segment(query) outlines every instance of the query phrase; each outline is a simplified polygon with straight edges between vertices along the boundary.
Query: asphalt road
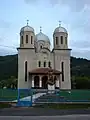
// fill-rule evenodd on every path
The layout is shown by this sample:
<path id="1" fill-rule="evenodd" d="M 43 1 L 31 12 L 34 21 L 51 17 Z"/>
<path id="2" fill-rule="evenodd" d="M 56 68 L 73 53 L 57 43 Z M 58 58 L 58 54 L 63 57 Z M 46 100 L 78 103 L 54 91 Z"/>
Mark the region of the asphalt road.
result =
<path id="1" fill-rule="evenodd" d="M 90 120 L 90 115 L 68 115 L 64 116 L 8 116 L 10 117 L 6 116 L 0 116 L 0 120 Z"/>
<path id="2" fill-rule="evenodd" d="M 90 109 L 81 109 L 67 110 L 58 110 L 46 108 L 9 108 L 5 109 L 0 109 L 0 116 L 53 116 L 51 115 L 55 116 L 66 115 L 81 114 L 83 115 L 84 114 L 90 114 Z"/>

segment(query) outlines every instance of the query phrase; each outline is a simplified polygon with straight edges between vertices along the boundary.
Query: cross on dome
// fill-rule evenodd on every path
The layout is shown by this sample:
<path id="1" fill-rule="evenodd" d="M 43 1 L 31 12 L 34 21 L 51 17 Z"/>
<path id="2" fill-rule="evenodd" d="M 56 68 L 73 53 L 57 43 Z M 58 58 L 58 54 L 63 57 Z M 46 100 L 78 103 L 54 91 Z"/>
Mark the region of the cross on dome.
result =
<path id="1" fill-rule="evenodd" d="M 40 32 L 42 32 L 42 27 L 40 25 Z"/>
<path id="2" fill-rule="evenodd" d="M 61 27 L 61 21 L 59 21 L 59 27 Z"/>
<path id="3" fill-rule="evenodd" d="M 28 25 L 29 19 L 28 21 L 27 19 L 27 27 Z"/>

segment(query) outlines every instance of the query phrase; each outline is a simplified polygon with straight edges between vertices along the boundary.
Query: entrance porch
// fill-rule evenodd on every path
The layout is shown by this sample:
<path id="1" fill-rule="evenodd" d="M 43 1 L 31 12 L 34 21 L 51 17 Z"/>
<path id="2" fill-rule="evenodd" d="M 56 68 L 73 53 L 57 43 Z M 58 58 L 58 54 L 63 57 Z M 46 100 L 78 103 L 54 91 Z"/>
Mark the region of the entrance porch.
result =
<path id="1" fill-rule="evenodd" d="M 31 84 L 32 88 L 37 89 L 49 89 L 47 90 L 54 89 L 52 90 L 56 89 L 60 89 L 60 76 L 61 72 L 50 68 L 38 68 L 34 70 L 29 73 L 29 77 L 30 75 L 32 86 Z M 54 81 L 55 81 L 53 85 L 48 84 L 49 76 L 48 74 L 50 70 L 52 70 L 52 74 Z"/>

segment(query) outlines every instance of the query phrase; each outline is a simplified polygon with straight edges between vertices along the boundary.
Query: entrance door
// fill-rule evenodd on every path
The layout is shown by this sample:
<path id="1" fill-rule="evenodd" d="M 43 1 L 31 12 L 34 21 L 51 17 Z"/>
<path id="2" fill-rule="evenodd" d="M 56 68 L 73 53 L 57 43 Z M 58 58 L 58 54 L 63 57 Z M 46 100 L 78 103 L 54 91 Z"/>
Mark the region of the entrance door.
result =
<path id="1" fill-rule="evenodd" d="M 47 83 L 48 77 L 47 76 L 43 76 L 42 79 L 42 87 L 43 89 L 47 89 L 48 87 Z"/>

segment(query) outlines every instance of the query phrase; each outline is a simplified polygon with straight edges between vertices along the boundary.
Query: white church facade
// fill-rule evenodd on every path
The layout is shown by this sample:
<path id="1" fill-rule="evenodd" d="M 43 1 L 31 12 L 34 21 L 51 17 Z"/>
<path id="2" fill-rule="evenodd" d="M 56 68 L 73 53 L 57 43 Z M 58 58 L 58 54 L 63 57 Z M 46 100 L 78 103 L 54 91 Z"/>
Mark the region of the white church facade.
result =
<path id="1" fill-rule="evenodd" d="M 18 49 L 18 89 L 28 89 L 32 88 L 39 89 L 51 89 L 51 87 L 54 89 L 71 89 L 71 85 L 70 66 L 70 59 L 71 49 L 68 48 L 68 33 L 66 29 L 59 24 L 60 25 L 56 28 L 55 29 L 53 33 L 53 48 L 51 51 L 50 47 L 51 45 L 49 37 L 42 32 L 41 28 L 40 27 L 40 32 L 37 34 L 35 34 L 34 28 L 33 28 L 27 24 L 27 25 L 21 28 L 20 33 L 20 47 L 16 49 Z M 52 72 L 52 76 L 54 80 L 54 84 L 52 85 L 48 83 L 49 75 L 50 71 Z"/>

